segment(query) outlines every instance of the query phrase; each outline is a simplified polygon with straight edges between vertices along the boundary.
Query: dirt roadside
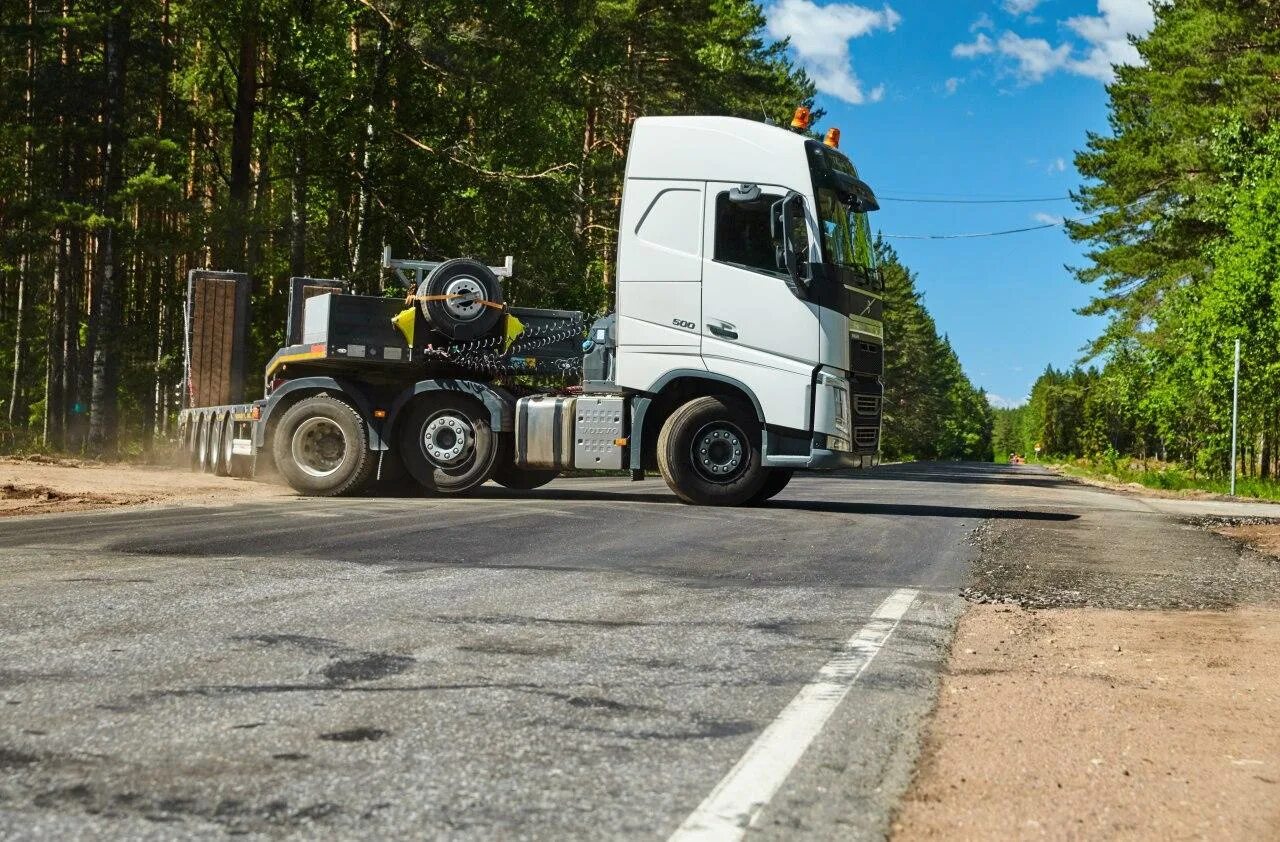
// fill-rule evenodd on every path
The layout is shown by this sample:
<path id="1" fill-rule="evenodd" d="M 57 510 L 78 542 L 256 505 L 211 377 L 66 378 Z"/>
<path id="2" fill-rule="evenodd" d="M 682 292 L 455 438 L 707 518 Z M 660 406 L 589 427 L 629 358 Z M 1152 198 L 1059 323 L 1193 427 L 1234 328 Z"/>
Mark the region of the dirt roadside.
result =
<path id="1" fill-rule="evenodd" d="M 246 499 L 265 499 L 290 496 L 294 493 L 285 486 L 275 483 L 218 477 L 170 468 L 39 457 L 0 457 L 0 517 L 74 511 L 131 505 L 184 503 L 211 505 Z"/>
<path id="2" fill-rule="evenodd" d="M 960 622 L 913 784 L 893 821 L 893 839 L 1280 839 L 1280 560 L 1258 551 L 1280 547 L 1274 523 L 1223 518 L 1188 521 L 1135 505 L 1105 504 L 1096 507 L 1063 505 L 1064 520 L 987 526 L 979 536 L 968 610 Z M 1067 490 L 1060 499 L 1080 501 L 1082 492 Z"/>

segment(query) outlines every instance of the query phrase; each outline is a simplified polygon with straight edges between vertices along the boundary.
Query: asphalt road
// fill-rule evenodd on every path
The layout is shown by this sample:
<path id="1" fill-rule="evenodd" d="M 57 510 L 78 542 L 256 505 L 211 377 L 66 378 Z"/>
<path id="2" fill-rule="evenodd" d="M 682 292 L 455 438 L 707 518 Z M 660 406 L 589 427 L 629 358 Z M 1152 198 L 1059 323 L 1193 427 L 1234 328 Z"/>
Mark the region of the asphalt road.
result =
<path id="1" fill-rule="evenodd" d="M 282 500 L 226 506 L 121 510 L 0 520 L 0 837 L 171 839 L 246 835 L 266 838 L 665 839 L 679 828 L 759 741 L 802 751 L 793 769 L 766 764 L 776 781 L 747 838 L 874 838 L 884 835 L 892 803 L 905 786 L 975 550 L 969 537 L 983 520 L 1054 523 L 1074 519 L 1037 490 L 1027 469 L 907 465 L 851 477 L 799 477 L 776 501 L 757 509 L 715 510 L 680 505 L 659 480 L 569 479 L 523 495 L 492 488 L 475 499 Z M 771 724 L 833 663 L 848 695 L 816 694 L 830 714 L 807 742 Z M 895 593 L 910 605 L 874 651 L 856 637 Z"/>

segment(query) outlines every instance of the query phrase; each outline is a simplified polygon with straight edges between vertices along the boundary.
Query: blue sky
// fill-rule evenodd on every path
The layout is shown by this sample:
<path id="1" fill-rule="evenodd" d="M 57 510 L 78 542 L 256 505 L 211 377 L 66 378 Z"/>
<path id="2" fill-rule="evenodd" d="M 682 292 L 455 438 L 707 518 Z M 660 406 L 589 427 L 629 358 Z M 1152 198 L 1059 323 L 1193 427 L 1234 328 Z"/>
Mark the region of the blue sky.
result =
<path id="1" fill-rule="evenodd" d="M 896 0 L 889 4 L 776 0 L 765 4 L 771 36 L 791 36 L 793 56 L 819 85 L 818 104 L 829 112 L 819 128 L 836 126 L 842 129 L 842 146 L 883 201 L 872 221 L 885 234 L 955 234 L 988 232 L 1052 222 L 1078 213 L 1068 200 L 1010 204 L 940 204 L 891 201 L 890 197 L 921 199 L 1063 198 L 1081 182 L 1071 160 L 1089 131 L 1107 131 L 1105 85 L 1113 63 L 1138 60 L 1125 35 L 1149 31 L 1152 16 L 1146 0 Z M 1085 264 L 1083 251 L 1055 227 L 1007 236 L 937 240 L 893 239 L 892 243 L 912 271 L 941 332 L 948 334 L 970 379 L 987 390 L 997 406 L 1020 403 L 1045 364 L 1070 365 L 1103 325 L 1073 313 L 1091 294 L 1064 266 Z"/>

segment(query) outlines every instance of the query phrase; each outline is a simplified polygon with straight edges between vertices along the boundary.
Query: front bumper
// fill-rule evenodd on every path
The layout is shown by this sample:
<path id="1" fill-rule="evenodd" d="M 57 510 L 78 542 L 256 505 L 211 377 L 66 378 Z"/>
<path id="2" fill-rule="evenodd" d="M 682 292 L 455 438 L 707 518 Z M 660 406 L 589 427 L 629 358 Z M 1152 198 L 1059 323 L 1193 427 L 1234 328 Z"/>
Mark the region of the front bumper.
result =
<path id="1" fill-rule="evenodd" d="M 775 455 L 766 453 L 762 461 L 765 466 L 776 468 L 789 468 L 799 470 L 829 470 L 870 468 L 879 464 L 879 455 L 875 454 L 833 450 L 815 447 L 806 455 Z"/>

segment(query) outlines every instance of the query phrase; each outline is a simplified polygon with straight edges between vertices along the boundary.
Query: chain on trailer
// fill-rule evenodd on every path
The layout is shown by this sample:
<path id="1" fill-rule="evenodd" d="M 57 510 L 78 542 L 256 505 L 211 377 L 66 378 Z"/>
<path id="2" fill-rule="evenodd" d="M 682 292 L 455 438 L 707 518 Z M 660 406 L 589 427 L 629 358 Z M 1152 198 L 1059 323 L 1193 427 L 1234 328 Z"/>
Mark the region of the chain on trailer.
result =
<path id="1" fill-rule="evenodd" d="M 505 339 L 501 336 L 489 337 L 451 345 L 446 348 L 428 349 L 428 353 L 463 367 L 490 374 L 514 374 L 528 371 L 524 366 L 512 364 L 512 357 L 521 357 L 538 348 L 547 347 L 571 338 L 580 337 L 588 323 L 586 319 L 576 319 L 566 323 L 546 325 L 527 329 L 518 337 L 506 351 L 498 352 Z M 568 374 L 581 370 L 582 360 L 580 356 L 549 360 L 560 373 Z"/>
<path id="2" fill-rule="evenodd" d="M 504 351 L 497 351 L 505 342 L 504 336 L 492 336 L 451 345 L 446 348 L 430 348 L 425 350 L 428 355 L 451 362 L 462 367 L 489 374 L 516 374 L 529 372 L 526 367 L 514 365 L 510 358 L 522 356 L 528 352 L 576 337 L 581 337 L 589 322 L 585 319 L 576 319 L 564 324 L 551 324 L 527 329 Z M 441 264 L 436 261 L 421 261 L 392 258 L 391 246 L 384 246 L 383 268 L 392 271 L 394 275 L 408 291 L 405 302 L 411 304 L 428 297 L 415 294 L 429 273 Z M 568 375 L 582 369 L 582 356 L 548 360 L 560 373 Z M 490 266 L 490 270 L 499 278 L 513 277 L 514 259 L 508 255 L 503 266 Z M 489 302 L 482 302 L 490 306 L 495 306 Z"/>

